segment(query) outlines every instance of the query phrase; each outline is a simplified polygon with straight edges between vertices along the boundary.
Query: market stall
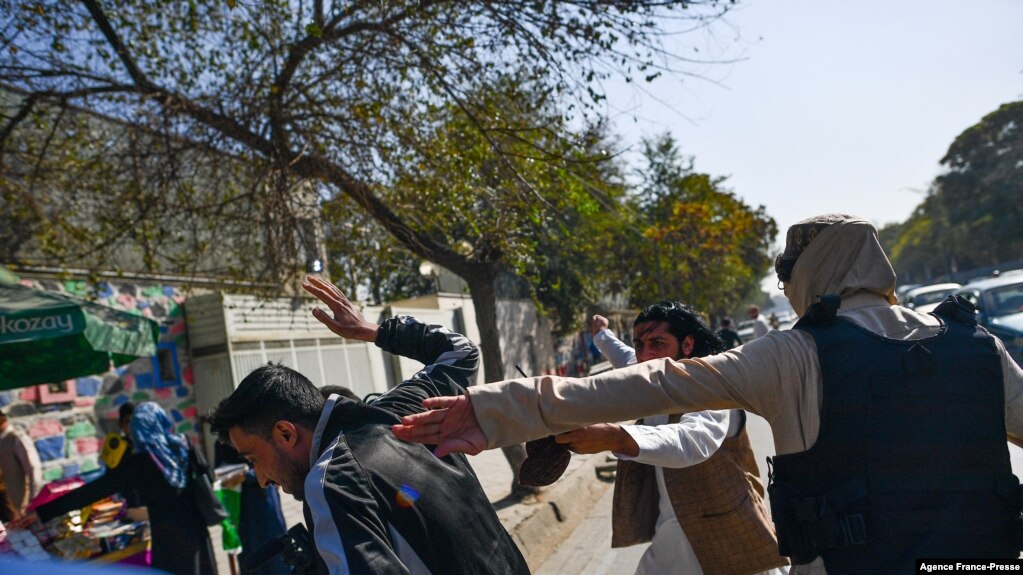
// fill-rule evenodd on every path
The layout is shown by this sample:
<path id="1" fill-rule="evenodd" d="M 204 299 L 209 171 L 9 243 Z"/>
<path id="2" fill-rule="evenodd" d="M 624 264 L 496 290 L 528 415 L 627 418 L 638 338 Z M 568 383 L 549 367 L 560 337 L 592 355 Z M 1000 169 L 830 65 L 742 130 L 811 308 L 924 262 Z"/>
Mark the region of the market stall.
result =
<path id="1" fill-rule="evenodd" d="M 135 565 L 149 565 L 148 553 L 150 544 L 149 525 L 143 510 L 130 510 L 122 498 L 116 496 L 95 503 L 84 508 L 55 518 L 45 523 L 37 522 L 25 529 L 13 528 L 5 531 L 0 524 L 0 558 L 14 557 L 26 560 L 42 560 L 56 558 L 69 561 L 89 561 L 101 564 L 121 563 Z"/>
<path id="2" fill-rule="evenodd" d="M 0 282 L 0 391 L 56 382 L 103 372 L 141 357 L 155 356 L 160 329 L 157 323 L 144 317 L 59 293 L 48 292 Z M 130 510 L 122 497 L 116 495 L 44 523 L 35 523 L 27 529 L 6 529 L 0 522 L 0 557 L 18 557 L 29 560 L 56 557 L 68 560 L 87 560 L 105 563 L 122 562 L 146 565 L 149 543 L 149 526 L 143 511 Z M 81 478 L 51 482 L 33 499 L 26 512 L 84 484 Z M 76 441 L 83 445 L 91 439 L 87 432 Z"/>

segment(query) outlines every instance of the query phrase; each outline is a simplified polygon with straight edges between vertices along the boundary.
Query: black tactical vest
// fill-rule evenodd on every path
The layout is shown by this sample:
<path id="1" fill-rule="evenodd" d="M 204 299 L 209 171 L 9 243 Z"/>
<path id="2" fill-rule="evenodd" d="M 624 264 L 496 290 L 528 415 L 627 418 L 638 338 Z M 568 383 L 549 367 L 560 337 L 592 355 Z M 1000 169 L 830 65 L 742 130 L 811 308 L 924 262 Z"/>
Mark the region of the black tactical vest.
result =
<path id="1" fill-rule="evenodd" d="M 835 316 L 839 301 L 835 297 L 816 305 L 795 327 L 814 336 L 824 385 L 819 438 L 807 452 L 773 457 L 769 491 L 780 551 L 798 565 L 823 556 L 828 575 L 914 573 L 916 558 L 1007 558 L 1018 556 L 1017 528 L 1019 480 L 1012 474 L 1006 442 L 1002 362 L 990 335 L 973 320 L 971 311 L 950 300 L 935 312 L 944 325 L 939 335 L 922 340 L 906 341 L 888 339 Z"/>

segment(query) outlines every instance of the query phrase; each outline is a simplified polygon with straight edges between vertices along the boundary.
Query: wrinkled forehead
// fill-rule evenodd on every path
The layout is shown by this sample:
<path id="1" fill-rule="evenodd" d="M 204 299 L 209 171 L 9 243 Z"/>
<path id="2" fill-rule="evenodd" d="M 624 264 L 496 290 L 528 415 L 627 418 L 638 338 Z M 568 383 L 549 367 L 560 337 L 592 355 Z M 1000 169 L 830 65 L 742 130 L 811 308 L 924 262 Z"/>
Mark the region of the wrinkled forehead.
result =
<path id="1" fill-rule="evenodd" d="M 634 341 L 645 341 L 657 338 L 668 338 L 675 340 L 675 336 L 669 332 L 670 325 L 669 322 L 661 320 L 662 321 L 649 321 L 634 325 L 633 334 Z"/>

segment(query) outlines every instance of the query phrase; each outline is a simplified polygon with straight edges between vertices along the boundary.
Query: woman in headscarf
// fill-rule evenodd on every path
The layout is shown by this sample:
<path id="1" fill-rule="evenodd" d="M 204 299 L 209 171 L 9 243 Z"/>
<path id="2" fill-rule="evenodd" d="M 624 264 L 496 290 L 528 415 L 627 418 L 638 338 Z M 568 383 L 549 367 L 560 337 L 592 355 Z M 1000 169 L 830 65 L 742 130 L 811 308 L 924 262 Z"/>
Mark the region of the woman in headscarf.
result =
<path id="1" fill-rule="evenodd" d="M 117 467 L 109 470 L 100 478 L 36 509 L 39 518 L 45 521 L 105 498 L 116 492 L 127 493 L 134 489 L 148 509 L 152 539 L 152 567 L 177 575 L 205 575 L 218 573 L 207 526 L 201 517 L 189 481 L 188 441 L 184 436 L 173 432 L 173 424 L 163 409 L 154 402 L 145 402 L 137 406 L 131 419 L 130 428 L 135 453 L 124 457 Z"/>

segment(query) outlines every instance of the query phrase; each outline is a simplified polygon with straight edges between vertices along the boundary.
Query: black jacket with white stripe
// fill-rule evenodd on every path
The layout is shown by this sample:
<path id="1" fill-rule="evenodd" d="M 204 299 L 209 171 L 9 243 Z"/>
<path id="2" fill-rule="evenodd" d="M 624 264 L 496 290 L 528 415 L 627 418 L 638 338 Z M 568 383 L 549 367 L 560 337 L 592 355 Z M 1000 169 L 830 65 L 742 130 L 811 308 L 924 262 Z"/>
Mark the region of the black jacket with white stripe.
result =
<path id="1" fill-rule="evenodd" d="M 422 400 L 428 397 L 458 395 L 475 380 L 479 364 L 479 350 L 466 338 L 438 326 L 423 324 L 408 316 L 386 320 L 377 333 L 376 345 L 387 351 L 420 361 L 428 367 L 369 404 L 333 395 L 327 403 L 313 439 L 312 468 L 305 481 L 305 516 L 316 545 L 322 569 L 331 574 L 431 574 L 436 575 L 529 574 L 528 566 L 498 517 L 463 454 L 437 458 L 428 446 L 406 443 L 394 437 L 389 427 L 405 415 L 423 411 Z"/>

